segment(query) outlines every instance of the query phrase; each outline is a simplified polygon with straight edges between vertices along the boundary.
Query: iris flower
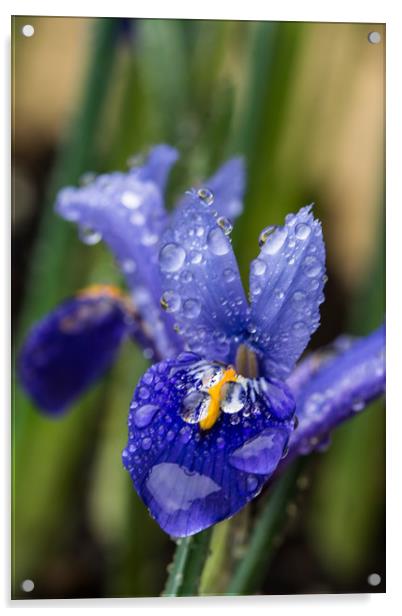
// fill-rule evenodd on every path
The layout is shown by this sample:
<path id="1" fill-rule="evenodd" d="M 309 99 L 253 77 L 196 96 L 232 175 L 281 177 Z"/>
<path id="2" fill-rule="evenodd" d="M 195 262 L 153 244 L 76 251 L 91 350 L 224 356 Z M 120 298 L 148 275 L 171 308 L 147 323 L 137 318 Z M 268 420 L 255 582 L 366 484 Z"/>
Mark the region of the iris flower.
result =
<path id="1" fill-rule="evenodd" d="M 152 149 L 145 163 L 124 173 L 103 174 L 85 186 L 60 191 L 55 209 L 62 217 L 79 224 L 81 236 L 88 244 L 104 239 L 116 257 L 125 276 L 129 294 L 108 286 L 91 287 L 64 303 L 32 329 L 20 355 L 21 382 L 40 408 L 50 414 L 59 414 L 110 366 L 123 340 L 129 336 L 141 344 L 148 358 L 154 361 L 135 388 L 128 419 L 128 442 L 121 456 L 136 489 L 159 526 L 174 537 L 192 535 L 236 513 L 260 493 L 266 482 L 290 460 L 319 446 L 331 430 L 385 390 L 384 327 L 362 340 L 343 339 L 297 363 L 320 321 L 319 310 L 326 280 L 324 244 L 320 222 L 314 218 L 311 205 L 287 216 L 282 227 L 266 227 L 259 236 L 260 253 L 251 263 L 248 300 L 244 291 L 230 238 L 234 218 L 241 213 L 245 174 L 241 159 L 232 159 L 201 187 L 187 191 L 170 216 L 165 209 L 163 195 L 168 173 L 178 154 L 163 144 Z"/>

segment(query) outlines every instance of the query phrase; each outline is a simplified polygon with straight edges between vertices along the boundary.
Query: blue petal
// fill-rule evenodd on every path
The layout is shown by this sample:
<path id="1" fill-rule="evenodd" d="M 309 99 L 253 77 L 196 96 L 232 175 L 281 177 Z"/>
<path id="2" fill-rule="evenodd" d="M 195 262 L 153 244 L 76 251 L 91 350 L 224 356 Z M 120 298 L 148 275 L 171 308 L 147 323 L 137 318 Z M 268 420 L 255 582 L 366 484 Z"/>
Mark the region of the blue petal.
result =
<path id="1" fill-rule="evenodd" d="M 323 289 L 325 282 L 325 253 L 321 225 L 311 214 L 311 206 L 306 206 L 295 215 L 287 215 L 285 227 L 269 228 L 260 236 L 261 251 L 259 257 L 252 262 L 250 277 L 251 322 L 250 330 L 254 332 L 252 341 L 264 356 L 266 374 L 283 378 L 289 374 L 319 324 L 319 306 L 323 299 Z"/>
<path id="2" fill-rule="evenodd" d="M 187 536 L 198 532 L 234 514 L 259 493 L 269 476 L 273 473 L 285 451 L 293 422 L 294 400 L 288 396 L 288 420 L 279 421 L 275 416 L 276 412 L 256 382 L 244 379 L 240 387 L 243 394 L 228 388 L 221 402 L 221 412 L 215 424 L 208 430 L 201 429 L 199 424 L 205 410 L 205 396 L 208 404 L 208 381 L 213 382 L 217 373 L 225 368 L 219 363 L 209 363 L 192 353 L 184 353 L 178 357 L 152 366 L 145 374 L 135 390 L 129 413 L 129 437 L 127 446 L 123 452 L 123 462 L 130 474 L 137 491 L 162 529 L 174 536 Z"/>
<path id="3" fill-rule="evenodd" d="M 124 306 L 119 299 L 103 294 L 98 295 L 82 295 L 64 302 L 55 310 L 33 326 L 22 348 L 19 359 L 19 377 L 24 388 L 42 410 L 56 415 L 67 408 L 83 391 L 103 374 L 113 362 L 123 339 L 130 330 L 130 326 Z"/>
<path id="4" fill-rule="evenodd" d="M 355 342 L 337 356 L 326 359 L 301 386 L 297 382 L 295 387 L 296 401 L 296 411 L 299 422 L 298 428 L 292 435 L 290 442 L 290 457 L 307 452 L 315 447 L 317 443 L 339 424 L 364 409 L 368 402 L 384 393 L 385 389 L 385 327 L 381 327 L 369 336 Z M 287 382 L 292 386 L 292 379 Z"/>
<path id="5" fill-rule="evenodd" d="M 174 214 L 172 223 L 163 236 L 159 258 L 159 262 L 162 275 L 164 292 L 162 304 L 173 316 L 190 349 L 214 360 L 221 360 L 227 363 L 234 361 L 235 345 L 239 340 L 245 329 L 247 310 L 247 303 L 229 236 L 230 228 L 226 226 L 226 221 L 218 217 L 212 206 L 207 193 L 191 191 L 186 194 L 185 202 Z"/>
<path id="6" fill-rule="evenodd" d="M 59 193 L 56 205 L 56 209 L 61 216 L 78 224 L 82 228 L 88 228 L 97 232 L 102 239 L 106 242 L 118 261 L 133 295 L 134 302 L 149 330 L 154 333 L 159 355 L 168 356 L 180 349 L 180 342 L 173 329 L 171 318 L 160 310 L 161 283 L 158 267 L 159 242 L 168 220 L 161 190 L 164 186 L 168 172 L 176 156 L 175 151 L 166 146 L 158 146 L 152 150 L 144 166 L 132 169 L 127 173 L 118 172 L 102 175 L 88 185 L 78 188 L 66 188 Z"/>
<path id="7" fill-rule="evenodd" d="M 228 217 L 232 222 L 243 212 L 243 200 L 245 189 L 246 179 L 244 159 L 240 158 L 233 158 L 228 161 L 210 178 L 205 182 L 205 186 L 212 191 L 214 198 L 213 206 L 220 216 Z"/>

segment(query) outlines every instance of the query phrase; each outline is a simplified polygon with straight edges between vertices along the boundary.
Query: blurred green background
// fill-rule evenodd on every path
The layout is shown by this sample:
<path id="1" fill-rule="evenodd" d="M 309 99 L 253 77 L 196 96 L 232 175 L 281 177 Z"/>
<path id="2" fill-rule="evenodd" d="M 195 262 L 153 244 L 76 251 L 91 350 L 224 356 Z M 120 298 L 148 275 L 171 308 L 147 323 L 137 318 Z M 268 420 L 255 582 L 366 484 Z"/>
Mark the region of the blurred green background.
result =
<path id="1" fill-rule="evenodd" d="M 281 223 L 285 214 L 313 201 L 323 224 L 327 250 L 328 280 L 321 327 L 312 340 L 311 349 L 328 343 L 340 333 L 365 334 L 381 323 L 384 313 L 384 91 L 385 27 L 380 24 L 347 24 L 22 17 L 13 18 L 12 50 L 13 108 L 13 250 L 12 270 L 14 358 L 28 328 L 63 298 L 91 282 L 121 283 L 119 271 L 104 246 L 86 247 L 79 242 L 75 228 L 52 213 L 55 192 L 61 185 L 76 183 L 84 172 L 125 169 L 127 158 L 163 141 L 178 147 L 182 157 L 173 172 L 168 191 L 169 205 L 186 188 L 206 177 L 229 156 L 242 153 L 246 157 L 248 181 L 245 212 L 235 226 L 233 240 L 246 286 L 249 260 L 258 254 L 257 234 L 268 224 Z M 126 440 L 128 407 L 135 384 L 147 364 L 140 351 L 127 344 L 113 370 L 64 417 L 52 421 L 40 415 L 15 382 L 13 402 L 13 597 L 22 597 L 21 581 L 32 578 L 36 587 L 29 597 L 151 596 L 161 594 L 175 545 L 148 515 L 121 465 L 120 454 Z M 310 456 L 304 467 L 300 490 L 285 515 L 286 528 L 281 543 L 255 592 L 270 593 L 360 592 L 384 591 L 385 480 L 384 467 L 385 432 L 383 403 L 378 403 L 338 430 L 327 452 Z M 383 582 L 374 589 L 368 585 L 367 576 L 379 572 Z M 374 46 L 368 42 L 369 31 L 380 31 L 383 40 Z M 35 27 L 35 36 L 26 39 L 20 30 L 27 22 Z"/>

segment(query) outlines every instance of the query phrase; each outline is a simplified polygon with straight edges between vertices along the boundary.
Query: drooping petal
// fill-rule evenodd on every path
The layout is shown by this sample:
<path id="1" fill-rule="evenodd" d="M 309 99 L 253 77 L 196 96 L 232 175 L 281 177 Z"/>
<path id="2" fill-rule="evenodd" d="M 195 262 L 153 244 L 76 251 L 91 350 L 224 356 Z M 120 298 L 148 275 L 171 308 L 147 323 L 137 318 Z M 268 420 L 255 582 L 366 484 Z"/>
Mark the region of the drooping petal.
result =
<path id="1" fill-rule="evenodd" d="M 159 258 L 164 290 L 162 305 L 172 314 L 183 336 L 191 350 L 201 353 L 204 357 L 229 363 L 234 361 L 234 344 L 244 332 L 247 312 L 247 303 L 229 236 L 231 228 L 225 219 L 218 217 L 211 203 L 208 192 L 200 191 L 189 191 L 186 195 L 184 203 L 174 214 L 171 225 L 163 236 Z"/>
<path id="2" fill-rule="evenodd" d="M 298 427 L 290 438 L 289 460 L 300 453 L 306 453 L 311 450 L 339 424 L 364 409 L 369 402 L 385 392 L 385 327 L 383 326 L 369 336 L 354 342 L 343 351 L 324 362 L 301 387 L 295 387 L 296 403 L 296 412 L 298 420 Z M 291 380 L 287 383 L 291 386 Z"/>
<path id="3" fill-rule="evenodd" d="M 107 287 L 97 293 L 93 291 L 80 295 L 61 304 L 55 310 L 33 326 L 21 350 L 18 365 L 20 380 L 24 388 L 42 410 L 54 414 L 62 412 L 90 385 L 100 377 L 111 365 L 125 336 L 129 334 L 141 335 L 134 318 L 126 309 L 121 297 L 109 292 Z"/>
<path id="4" fill-rule="evenodd" d="M 132 169 L 127 173 L 118 172 L 99 176 L 90 184 L 77 188 L 66 188 L 59 193 L 56 205 L 57 212 L 66 219 L 77 223 L 83 232 L 83 238 L 88 237 L 91 243 L 95 231 L 97 240 L 103 238 L 117 259 L 125 276 L 128 285 L 132 292 L 134 302 L 144 321 L 155 336 L 155 342 L 160 356 L 168 356 L 180 349 L 180 341 L 173 330 L 171 318 L 161 313 L 159 302 L 161 294 L 161 284 L 158 266 L 159 241 L 168 221 L 161 190 L 164 186 L 168 172 L 176 157 L 176 152 L 167 146 L 158 146 L 151 151 L 145 164 L 141 167 Z M 89 228 L 89 234 L 84 235 Z"/>
<path id="5" fill-rule="evenodd" d="M 319 324 L 319 306 L 323 299 L 323 289 L 325 282 L 325 251 L 320 223 L 311 215 L 311 206 L 306 206 L 295 215 L 287 215 L 285 226 L 268 228 L 260 235 L 261 253 L 251 264 L 250 283 L 251 317 L 251 331 L 255 331 L 252 342 L 263 352 L 266 374 L 284 378 L 289 374 Z"/>
<path id="6" fill-rule="evenodd" d="M 268 386 L 265 392 L 256 382 L 245 379 L 231 381 L 226 378 L 233 369 L 203 360 L 193 353 L 183 353 L 180 357 L 156 364 L 148 370 L 136 388 L 130 408 L 128 445 L 123 452 L 123 462 L 130 474 L 137 491 L 162 529 L 174 536 L 187 536 L 198 532 L 234 514 L 259 493 L 268 477 L 273 473 L 285 451 L 293 421 L 294 401 L 285 385 L 279 397 Z M 206 422 L 215 404 L 219 404 L 219 413 L 212 425 Z M 278 420 L 277 414 L 286 414 L 287 420 Z M 279 411 L 275 406 L 280 397 Z"/>

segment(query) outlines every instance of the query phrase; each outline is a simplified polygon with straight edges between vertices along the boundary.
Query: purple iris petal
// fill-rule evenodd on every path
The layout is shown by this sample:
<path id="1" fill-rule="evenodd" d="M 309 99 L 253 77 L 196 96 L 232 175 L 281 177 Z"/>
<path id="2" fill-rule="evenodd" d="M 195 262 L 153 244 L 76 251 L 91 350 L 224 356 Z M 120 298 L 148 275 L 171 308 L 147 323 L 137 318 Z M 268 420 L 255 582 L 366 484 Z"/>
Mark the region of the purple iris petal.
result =
<path id="1" fill-rule="evenodd" d="M 118 260 L 132 293 L 135 304 L 149 330 L 154 336 L 159 356 L 169 356 L 181 349 L 180 341 L 173 330 L 172 322 L 169 316 L 161 313 L 159 303 L 161 292 L 161 283 L 158 268 L 159 241 L 169 219 L 165 210 L 162 191 L 170 168 L 176 158 L 176 153 L 171 147 L 161 145 L 151 151 L 146 163 L 141 167 L 132 169 L 127 173 L 118 172 L 99 176 L 91 184 L 78 188 L 66 188 L 59 193 L 56 206 L 57 211 L 62 217 L 75 222 L 83 229 L 88 228 L 98 233 L 108 245 Z"/>
<path id="2" fill-rule="evenodd" d="M 161 244 L 159 262 L 162 275 L 164 292 L 162 304 L 173 316 L 190 349 L 196 352 L 201 352 L 204 357 L 229 363 L 234 361 L 234 349 L 236 342 L 245 330 L 246 318 L 248 308 L 236 261 L 229 236 L 231 228 L 227 226 L 227 220 L 217 216 L 208 194 L 201 191 L 189 191 L 182 205 L 174 214 L 171 225 L 164 234 Z"/>
<path id="3" fill-rule="evenodd" d="M 214 425 L 208 429 L 201 429 L 202 421 L 208 411 L 211 400 L 209 385 L 218 382 L 224 368 L 221 364 L 207 362 L 193 353 L 184 353 L 176 359 L 167 360 L 153 366 L 146 372 L 135 391 L 129 414 L 129 440 L 123 455 L 123 461 L 139 494 L 160 526 L 171 535 L 184 536 L 196 533 L 234 514 L 259 493 L 263 485 L 276 468 L 284 453 L 293 423 L 291 416 L 295 407 L 291 396 L 287 396 L 288 420 L 278 421 L 275 416 L 275 395 L 268 401 L 258 383 L 248 380 L 224 385 L 222 390 L 221 411 Z M 288 394 L 284 393 L 282 404 Z"/>
<path id="4" fill-rule="evenodd" d="M 260 237 L 261 251 L 257 259 L 252 262 L 250 275 L 251 327 L 254 343 L 264 355 L 265 374 L 284 378 L 289 374 L 319 324 L 319 306 L 323 299 L 323 289 L 325 282 L 325 251 L 320 223 L 311 215 L 311 206 L 306 206 L 295 215 L 291 214 L 286 217 L 286 224 L 282 227 L 272 227 L 265 230 Z"/>
<path id="5" fill-rule="evenodd" d="M 123 339 L 135 325 L 134 321 L 130 321 L 121 301 L 105 295 L 93 296 L 81 296 L 66 301 L 34 326 L 28 335 L 20 354 L 19 363 L 19 374 L 22 385 L 41 409 L 53 414 L 62 412 L 91 384 L 107 370 L 114 360 Z"/>
<path id="6" fill-rule="evenodd" d="M 385 325 L 367 337 L 355 342 L 344 351 L 331 359 L 327 359 L 322 365 L 296 392 L 296 411 L 299 422 L 298 429 L 291 435 L 289 458 L 312 449 L 324 437 L 340 423 L 363 409 L 369 401 L 382 394 L 385 390 Z M 291 385 L 291 378 L 287 383 Z"/>

